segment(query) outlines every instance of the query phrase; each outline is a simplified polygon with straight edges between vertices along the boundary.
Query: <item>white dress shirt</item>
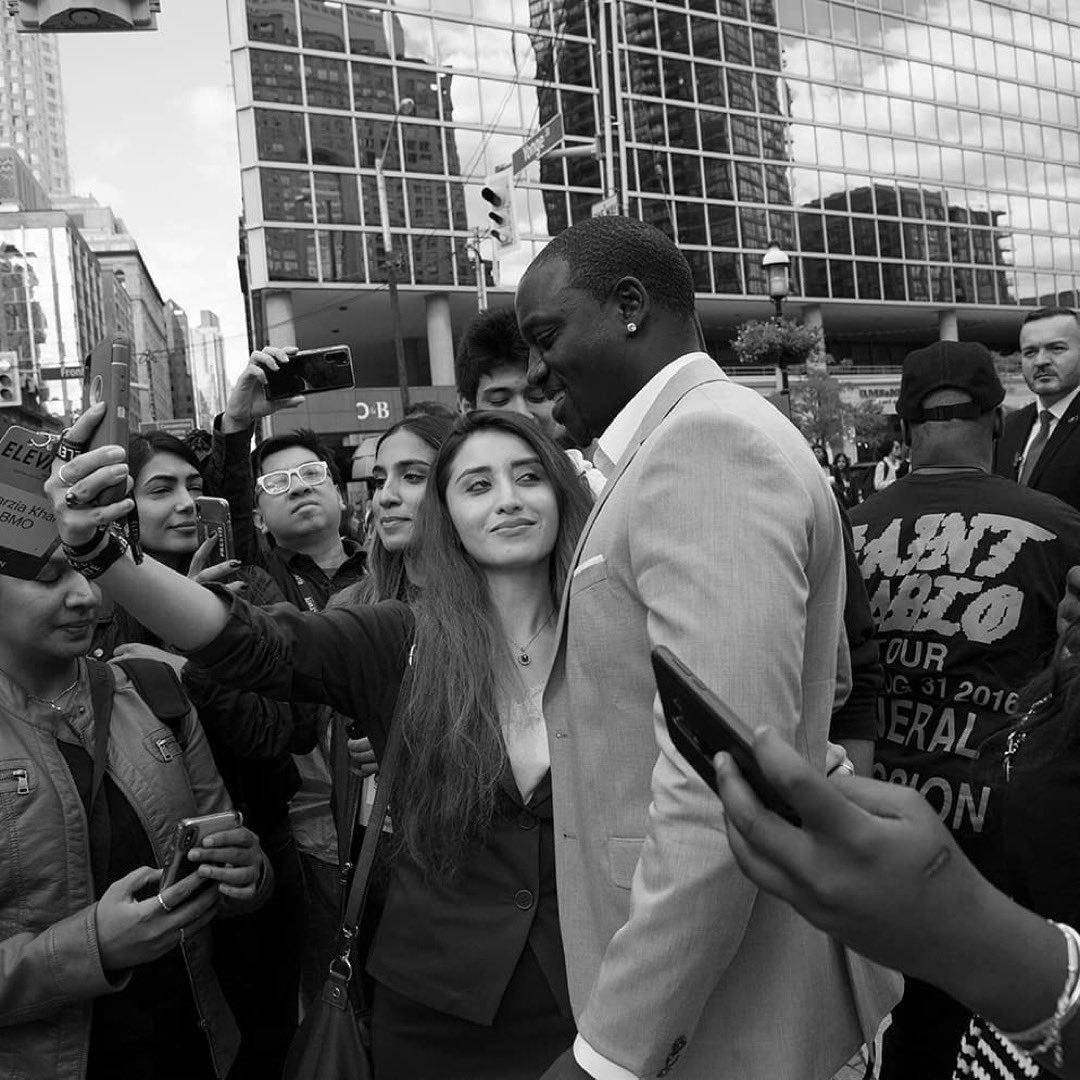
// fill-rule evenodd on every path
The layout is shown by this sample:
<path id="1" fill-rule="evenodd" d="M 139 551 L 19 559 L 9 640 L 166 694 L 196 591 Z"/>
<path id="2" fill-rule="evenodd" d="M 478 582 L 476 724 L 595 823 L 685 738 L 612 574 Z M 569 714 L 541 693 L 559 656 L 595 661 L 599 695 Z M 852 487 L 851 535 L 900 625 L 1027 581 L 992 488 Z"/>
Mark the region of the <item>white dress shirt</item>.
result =
<path id="1" fill-rule="evenodd" d="M 1051 413 L 1051 419 L 1048 431 L 1047 442 L 1051 438 L 1058 424 L 1080 392 L 1080 385 L 1053 405 L 1045 408 Z M 1019 464 L 1017 475 L 1021 475 L 1029 451 L 1040 429 L 1040 415 L 1044 408 L 1037 398 L 1035 419 L 1025 444 Z"/>
<path id="2" fill-rule="evenodd" d="M 615 466 L 628 448 L 632 438 L 670 380 L 684 367 L 695 360 L 712 358 L 702 352 L 694 352 L 679 357 L 665 366 L 648 381 L 620 411 L 598 440 L 598 445 L 604 457 Z M 634 1074 L 601 1055 L 579 1033 L 573 1047 L 574 1057 L 580 1067 L 596 1080 L 640 1080 Z M 600 460 L 600 455 L 594 455 L 595 460 Z"/>

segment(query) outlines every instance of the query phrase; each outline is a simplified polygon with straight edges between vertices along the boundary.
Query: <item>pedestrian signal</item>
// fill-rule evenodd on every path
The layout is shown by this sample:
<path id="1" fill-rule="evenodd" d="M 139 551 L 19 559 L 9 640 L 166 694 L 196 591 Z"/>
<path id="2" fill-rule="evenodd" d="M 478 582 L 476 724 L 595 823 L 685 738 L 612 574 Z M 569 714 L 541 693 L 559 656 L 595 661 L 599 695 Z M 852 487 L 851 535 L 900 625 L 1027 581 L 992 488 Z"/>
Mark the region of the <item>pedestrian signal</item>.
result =
<path id="1" fill-rule="evenodd" d="M 22 391 L 17 352 L 0 352 L 0 407 L 13 407 L 22 405 Z"/>
<path id="2" fill-rule="evenodd" d="M 509 168 L 486 176 L 481 193 L 482 198 L 492 206 L 488 216 L 491 221 L 490 234 L 500 248 L 513 246 L 517 241 L 517 232 L 514 214 L 512 173 Z"/>

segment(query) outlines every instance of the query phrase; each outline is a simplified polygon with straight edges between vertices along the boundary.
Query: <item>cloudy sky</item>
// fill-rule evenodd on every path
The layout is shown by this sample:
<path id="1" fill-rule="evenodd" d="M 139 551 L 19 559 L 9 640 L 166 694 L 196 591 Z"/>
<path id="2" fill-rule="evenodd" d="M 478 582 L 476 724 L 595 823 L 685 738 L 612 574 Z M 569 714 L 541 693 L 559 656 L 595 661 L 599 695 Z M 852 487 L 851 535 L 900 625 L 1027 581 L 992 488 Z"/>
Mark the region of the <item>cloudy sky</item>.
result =
<path id="1" fill-rule="evenodd" d="M 224 0 L 166 0 L 156 32 L 59 34 L 73 192 L 93 195 L 123 218 L 163 296 L 177 301 L 196 325 L 202 308 L 213 310 L 221 319 L 229 371 L 234 376 L 243 365 L 247 350 L 243 310 L 236 267 L 237 229 L 241 198 Z"/>

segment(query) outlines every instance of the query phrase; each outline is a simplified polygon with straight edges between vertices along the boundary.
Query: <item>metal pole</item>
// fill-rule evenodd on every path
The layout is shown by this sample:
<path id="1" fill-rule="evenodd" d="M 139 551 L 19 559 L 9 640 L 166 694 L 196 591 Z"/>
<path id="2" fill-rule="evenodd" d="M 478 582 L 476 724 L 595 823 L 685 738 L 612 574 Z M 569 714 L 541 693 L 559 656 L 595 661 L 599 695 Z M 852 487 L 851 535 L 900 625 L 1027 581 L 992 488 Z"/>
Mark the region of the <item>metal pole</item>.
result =
<path id="1" fill-rule="evenodd" d="M 477 305 L 478 312 L 483 312 L 487 310 L 488 306 L 487 290 L 480 244 L 480 229 L 474 227 L 474 234 L 473 241 L 466 247 L 473 259 L 476 279 Z"/>
<path id="2" fill-rule="evenodd" d="M 398 288 L 397 257 L 393 247 L 388 211 L 388 203 L 385 176 L 383 170 L 383 161 L 398 120 L 396 114 L 382 155 L 376 163 L 376 177 L 378 198 L 388 276 L 388 285 L 397 375 L 403 413 L 408 410 L 410 404 L 408 378 L 403 342 Z"/>
<path id="3" fill-rule="evenodd" d="M 626 217 L 629 213 L 626 141 L 621 131 L 623 115 L 621 59 L 619 48 L 619 0 L 608 0 L 611 23 L 610 49 L 612 58 L 613 90 L 613 110 L 609 146 L 617 139 L 619 168 L 617 181 L 613 178 L 610 182 L 614 193 L 618 196 L 619 213 Z"/>
<path id="4" fill-rule="evenodd" d="M 608 14 L 607 10 L 610 0 L 603 0 L 598 16 L 599 26 L 599 54 L 601 82 L 601 130 L 603 134 L 602 185 L 604 199 L 609 198 L 615 191 L 614 156 L 614 146 L 612 126 L 611 79 L 611 51 L 608 47 Z"/>

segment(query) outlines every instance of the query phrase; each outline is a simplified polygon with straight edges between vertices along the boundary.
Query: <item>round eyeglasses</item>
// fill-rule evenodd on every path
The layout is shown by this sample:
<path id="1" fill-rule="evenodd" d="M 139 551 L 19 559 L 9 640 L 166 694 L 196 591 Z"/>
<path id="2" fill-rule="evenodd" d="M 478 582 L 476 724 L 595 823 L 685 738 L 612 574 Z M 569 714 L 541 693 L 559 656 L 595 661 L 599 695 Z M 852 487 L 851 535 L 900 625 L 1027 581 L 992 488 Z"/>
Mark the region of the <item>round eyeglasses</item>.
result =
<path id="1" fill-rule="evenodd" d="M 292 469 L 271 471 L 257 478 L 255 484 L 257 489 L 271 496 L 287 494 L 291 490 L 294 476 L 301 485 L 312 487 L 319 486 L 326 482 L 329 470 L 326 461 L 307 462 Z"/>

